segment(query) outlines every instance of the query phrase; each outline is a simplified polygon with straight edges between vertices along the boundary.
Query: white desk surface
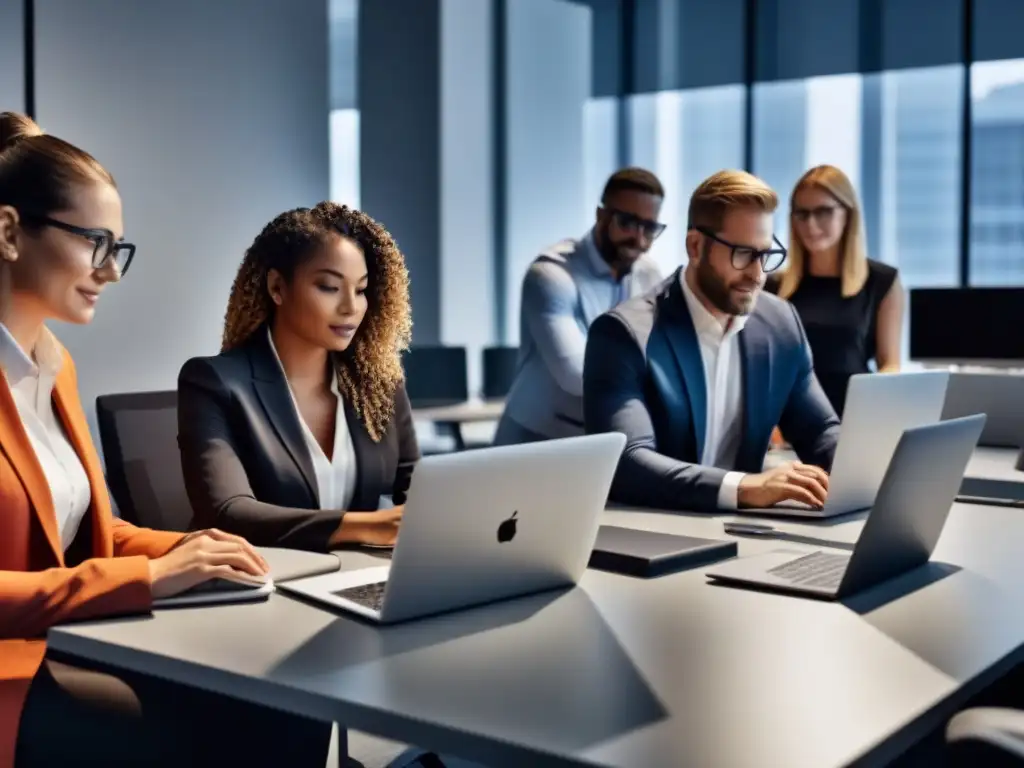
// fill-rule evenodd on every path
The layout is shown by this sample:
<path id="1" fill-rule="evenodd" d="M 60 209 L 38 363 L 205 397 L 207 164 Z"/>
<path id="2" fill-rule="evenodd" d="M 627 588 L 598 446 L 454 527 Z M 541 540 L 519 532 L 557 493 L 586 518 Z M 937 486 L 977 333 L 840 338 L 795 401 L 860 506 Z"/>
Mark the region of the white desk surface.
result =
<path id="1" fill-rule="evenodd" d="M 51 630 L 50 646 L 64 652 L 320 718 L 494 766 L 697 766 L 825 768 L 861 759 L 881 764 L 941 725 L 966 701 L 971 684 L 1003 672 L 999 664 L 1024 648 L 1024 514 L 1007 508 L 955 505 L 931 565 L 839 604 L 710 585 L 701 568 L 648 580 L 590 570 L 576 590 L 521 599 L 384 629 L 277 594 L 264 603 L 158 612 L 155 616 L 71 625 Z M 800 550 L 827 543 L 848 549 L 863 525 L 858 517 L 820 522 L 777 523 L 792 541 L 739 538 L 740 555 L 781 547 Z M 615 509 L 605 512 L 605 523 L 716 538 L 725 537 L 721 524 L 734 516 L 703 516 Z M 345 569 L 379 561 L 367 553 L 339 553 Z"/>
<path id="2" fill-rule="evenodd" d="M 428 421 L 439 423 L 455 423 L 459 424 L 492 421 L 497 421 L 501 417 L 505 403 L 504 398 L 495 400 L 472 400 L 454 405 L 425 408 L 414 408 L 412 412 L 414 420 Z"/>
<path id="3" fill-rule="evenodd" d="M 1024 501 L 1024 471 L 1016 470 L 1016 462 L 1021 450 L 1013 448 L 1001 448 L 979 447 L 975 451 L 965 473 L 964 481 L 961 487 L 961 494 L 998 499 Z"/>

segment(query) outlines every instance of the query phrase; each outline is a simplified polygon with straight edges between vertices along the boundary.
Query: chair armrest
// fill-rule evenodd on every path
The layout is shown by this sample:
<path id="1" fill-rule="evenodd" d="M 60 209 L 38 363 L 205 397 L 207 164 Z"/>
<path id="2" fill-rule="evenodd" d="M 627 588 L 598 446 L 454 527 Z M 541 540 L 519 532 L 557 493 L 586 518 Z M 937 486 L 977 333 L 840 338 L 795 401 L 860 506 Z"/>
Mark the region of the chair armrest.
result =
<path id="1" fill-rule="evenodd" d="M 1007 708 L 978 707 L 962 711 L 952 718 L 946 727 L 946 740 L 949 745 L 971 742 L 979 742 L 1002 752 L 1005 758 L 1012 758 L 1024 767 L 1024 711 Z"/>

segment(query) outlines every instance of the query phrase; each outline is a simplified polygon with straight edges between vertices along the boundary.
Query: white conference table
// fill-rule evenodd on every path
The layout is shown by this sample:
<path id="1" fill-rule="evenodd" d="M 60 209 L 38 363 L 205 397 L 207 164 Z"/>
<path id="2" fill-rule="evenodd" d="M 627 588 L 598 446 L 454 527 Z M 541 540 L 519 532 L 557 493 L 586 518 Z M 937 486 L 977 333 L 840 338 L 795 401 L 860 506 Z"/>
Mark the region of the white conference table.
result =
<path id="1" fill-rule="evenodd" d="M 975 451 L 967 468 L 960 492 L 965 495 L 1024 504 L 1024 471 L 1015 468 L 1021 451 L 1016 448 L 979 447 Z"/>
<path id="2" fill-rule="evenodd" d="M 463 450 L 466 446 L 462 430 L 463 425 L 498 421 L 503 413 L 505 402 L 504 398 L 498 399 L 482 400 L 478 399 L 450 405 L 413 408 L 412 413 L 414 421 L 430 422 L 436 425 L 447 427 L 453 433 L 456 450 Z"/>
<path id="3" fill-rule="evenodd" d="M 50 646 L 62 653 L 269 705 L 494 766 L 702 766 L 815 768 L 884 764 L 943 725 L 979 687 L 1000 676 L 1024 652 L 1024 515 L 1007 507 L 956 505 L 930 565 L 845 601 L 833 603 L 711 585 L 700 568 L 646 580 L 588 569 L 577 590 L 539 595 L 385 628 L 274 593 L 265 603 L 161 611 L 152 616 L 63 626 L 50 630 Z M 847 550 L 860 534 L 862 515 L 824 522 L 777 522 L 785 540 L 739 538 L 740 555 L 781 547 L 798 551 L 822 545 Z M 612 508 L 604 513 L 604 523 L 724 539 L 722 524 L 734 515 L 703 516 Z M 380 562 L 377 555 L 341 552 L 344 569 Z"/>

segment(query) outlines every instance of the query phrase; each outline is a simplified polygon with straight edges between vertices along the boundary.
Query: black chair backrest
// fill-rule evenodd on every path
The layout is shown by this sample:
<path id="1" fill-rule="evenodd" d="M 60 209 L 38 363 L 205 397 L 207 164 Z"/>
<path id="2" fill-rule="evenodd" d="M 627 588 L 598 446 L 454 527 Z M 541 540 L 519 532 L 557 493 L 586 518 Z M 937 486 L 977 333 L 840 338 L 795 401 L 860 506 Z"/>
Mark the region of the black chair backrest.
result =
<path id="1" fill-rule="evenodd" d="M 406 376 L 406 387 L 411 405 L 415 408 L 435 407 L 462 403 L 468 400 L 467 356 L 465 347 L 423 346 L 415 346 L 404 352 L 403 365 Z"/>
<path id="2" fill-rule="evenodd" d="M 106 466 L 108 483 L 123 520 L 140 526 L 171 531 L 187 531 L 193 514 L 184 486 L 177 440 L 177 391 L 164 391 L 98 396 L 96 403 L 99 430 Z"/>
<path id="3" fill-rule="evenodd" d="M 511 387 L 515 377 L 518 359 L 518 347 L 488 347 L 483 350 L 483 398 L 488 399 L 498 399 L 506 397 Z"/>

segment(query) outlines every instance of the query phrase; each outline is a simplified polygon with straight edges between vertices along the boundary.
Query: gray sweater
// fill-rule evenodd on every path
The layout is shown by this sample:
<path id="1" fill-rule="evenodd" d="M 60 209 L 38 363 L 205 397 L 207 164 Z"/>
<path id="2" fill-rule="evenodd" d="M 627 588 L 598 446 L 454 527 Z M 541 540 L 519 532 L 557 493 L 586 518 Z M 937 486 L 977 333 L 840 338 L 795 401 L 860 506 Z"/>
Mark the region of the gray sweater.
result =
<path id="1" fill-rule="evenodd" d="M 660 270 L 647 255 L 637 261 L 629 275 L 617 282 L 595 246 L 592 231 L 581 239 L 562 241 L 550 247 L 531 263 L 523 280 L 520 313 L 520 343 L 516 377 L 509 393 L 503 417 L 530 431 L 550 439 L 583 434 L 583 364 L 588 328 L 595 319 L 626 299 L 644 294 L 661 283 Z"/>

